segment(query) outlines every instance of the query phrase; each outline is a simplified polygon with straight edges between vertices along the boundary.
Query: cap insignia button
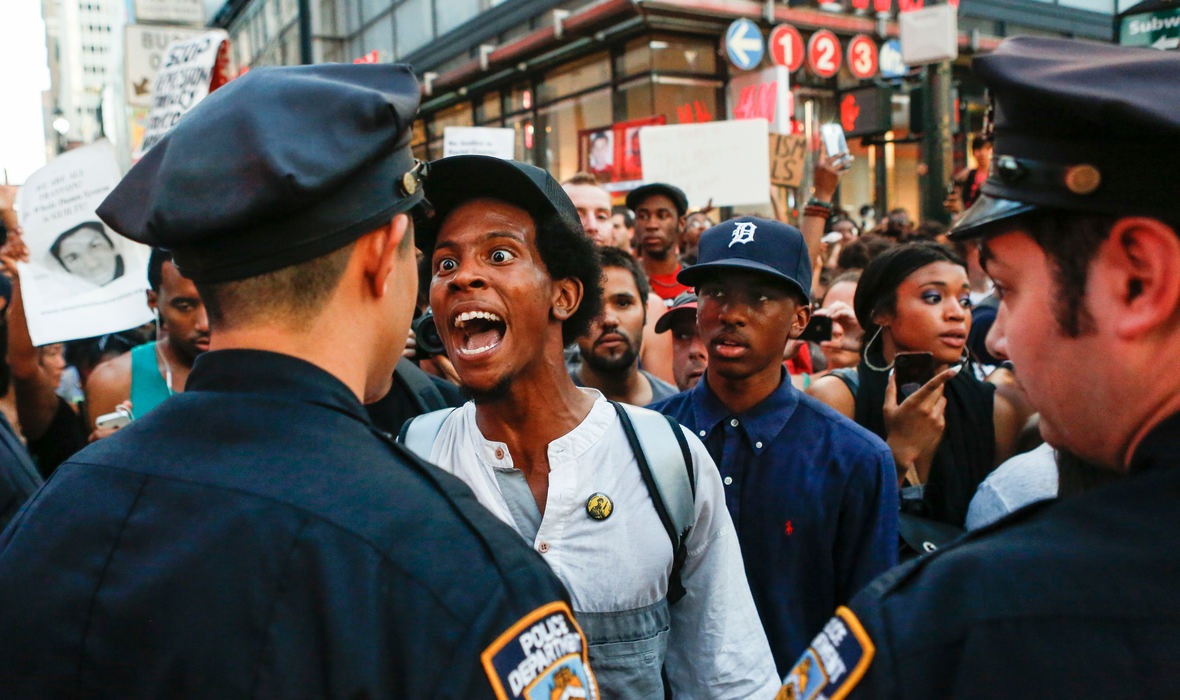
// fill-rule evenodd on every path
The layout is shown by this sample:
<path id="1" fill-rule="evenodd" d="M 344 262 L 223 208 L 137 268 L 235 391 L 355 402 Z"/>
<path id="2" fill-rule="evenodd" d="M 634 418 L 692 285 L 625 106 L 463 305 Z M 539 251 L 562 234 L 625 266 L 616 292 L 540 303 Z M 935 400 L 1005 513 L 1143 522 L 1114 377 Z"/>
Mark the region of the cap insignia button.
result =
<path id="1" fill-rule="evenodd" d="M 1079 195 L 1090 195 L 1101 185 L 1101 174 L 1097 168 L 1089 164 L 1082 164 L 1067 168 L 1064 177 L 1065 186 L 1073 193 Z"/>
<path id="2" fill-rule="evenodd" d="M 407 195 L 413 195 L 416 191 L 418 183 L 412 171 L 409 171 L 403 174 L 401 183 L 403 189 Z"/>
<path id="3" fill-rule="evenodd" d="M 601 492 L 596 492 L 589 497 L 586 505 L 586 509 L 590 517 L 596 520 L 605 520 L 613 513 L 613 504 L 610 498 L 605 494 Z"/>

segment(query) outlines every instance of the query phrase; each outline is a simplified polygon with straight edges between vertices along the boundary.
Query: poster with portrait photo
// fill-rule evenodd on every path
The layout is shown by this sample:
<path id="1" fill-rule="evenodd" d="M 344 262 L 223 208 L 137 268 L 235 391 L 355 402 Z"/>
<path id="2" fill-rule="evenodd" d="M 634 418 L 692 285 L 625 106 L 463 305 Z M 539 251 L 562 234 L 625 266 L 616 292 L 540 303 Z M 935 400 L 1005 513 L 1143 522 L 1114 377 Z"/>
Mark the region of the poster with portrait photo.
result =
<path id="1" fill-rule="evenodd" d="M 151 320 L 145 297 L 148 249 L 111 231 L 96 217 L 95 210 L 121 177 L 112 145 L 102 141 L 64 153 L 31 176 L 18 193 L 17 205 L 24 241 L 29 249 L 29 262 L 20 264 L 21 288 L 32 343 L 39 345 L 101 335 L 131 328 Z"/>

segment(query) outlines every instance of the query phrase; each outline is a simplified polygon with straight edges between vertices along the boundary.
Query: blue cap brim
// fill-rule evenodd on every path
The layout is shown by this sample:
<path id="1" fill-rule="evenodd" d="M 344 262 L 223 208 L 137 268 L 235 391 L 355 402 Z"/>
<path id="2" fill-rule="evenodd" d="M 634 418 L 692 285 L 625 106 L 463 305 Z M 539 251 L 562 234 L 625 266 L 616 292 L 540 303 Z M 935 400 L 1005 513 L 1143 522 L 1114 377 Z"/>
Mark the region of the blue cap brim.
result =
<path id="1" fill-rule="evenodd" d="M 744 258 L 726 258 L 705 263 L 698 264 L 682 269 L 677 276 L 677 282 L 695 288 L 716 271 L 731 270 L 737 269 L 760 272 L 786 282 L 806 299 L 810 297 L 801 283 L 770 266 L 756 261 Z"/>

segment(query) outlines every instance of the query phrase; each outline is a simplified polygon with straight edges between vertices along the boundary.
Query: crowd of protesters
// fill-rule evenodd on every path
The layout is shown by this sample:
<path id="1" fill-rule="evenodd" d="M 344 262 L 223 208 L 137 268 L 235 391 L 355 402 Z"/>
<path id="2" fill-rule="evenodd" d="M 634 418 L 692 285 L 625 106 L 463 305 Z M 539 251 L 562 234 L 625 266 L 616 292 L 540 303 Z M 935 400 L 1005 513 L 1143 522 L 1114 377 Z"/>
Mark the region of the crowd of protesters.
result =
<path id="1" fill-rule="evenodd" d="M 320 461 L 397 437 L 395 469 L 423 469 L 434 508 L 453 508 L 466 528 L 496 527 L 482 547 L 513 541 L 511 556 L 488 555 L 466 573 L 458 547 L 417 529 L 403 540 L 439 544 L 438 575 L 472 580 L 477 571 L 531 571 L 538 589 L 525 605 L 501 607 L 519 588 L 437 603 L 453 629 L 437 653 L 456 654 L 461 696 L 526 697 L 502 664 L 506 638 L 522 642 L 572 626 L 574 661 L 533 669 L 567 697 L 773 697 L 824 691 L 844 697 L 864 673 L 839 675 L 873 659 L 873 647 L 848 606 L 874 580 L 902 563 L 945 547 L 1033 502 L 1095 492 L 1120 476 L 1058 423 L 1046 427 L 1026 386 L 1051 381 L 1013 366 L 996 332 L 1019 288 L 994 288 L 989 274 L 998 259 L 985 240 L 950 240 L 947 227 L 894 208 L 877 222 L 833 205 L 848 159 L 815 155 L 811 195 L 795 223 L 694 208 L 676 182 L 648 182 L 618 200 L 589 172 L 559 182 L 538 167 L 479 156 L 456 156 L 406 170 L 398 206 L 371 220 L 340 210 L 327 187 L 308 196 L 355 237 L 317 246 L 322 232 L 307 228 L 290 241 L 296 265 L 220 259 L 200 211 L 165 211 L 182 223 L 147 234 L 127 224 L 132 210 L 178 204 L 135 201 L 134 179 L 179 177 L 157 160 L 138 165 L 104 205 L 108 224 L 151 247 L 145 300 L 154 322 L 107 336 L 34 347 L 24 315 L 18 263 L 27 259 L 12 186 L 0 189 L 0 214 L 8 237 L 0 252 L 4 361 L 0 366 L 0 527 L 16 519 L 0 540 L 0 608 L 12 609 L 14 560 L 38 536 L 55 553 L 45 519 L 85 500 L 84 465 L 112 469 L 141 445 L 153 461 L 184 449 L 174 481 L 194 475 L 205 452 L 230 455 L 249 473 L 252 429 L 333 436 L 293 406 L 295 394 L 256 399 L 241 433 L 186 390 L 212 395 L 246 365 L 265 379 L 238 377 L 263 397 L 290 370 L 292 382 L 356 421 Z M 197 668 L 216 677 L 216 664 L 147 663 L 162 680 L 154 686 L 112 660 L 126 647 L 147 658 L 159 639 L 144 627 L 125 638 L 105 627 L 125 615 L 152 615 L 150 600 L 130 602 L 141 573 L 127 580 L 124 600 L 98 575 L 98 623 L 104 649 L 85 653 L 77 686 L 39 670 L 18 688 L 84 692 L 110 686 L 209 694 L 241 685 L 176 681 Z M 384 596 L 364 571 L 435 566 L 429 551 L 409 555 L 382 539 L 383 564 L 362 563 L 360 551 L 335 545 L 324 562 L 358 574 L 324 579 L 331 602 L 281 602 L 285 624 L 258 673 L 282 673 L 282 659 L 348 657 L 351 645 L 323 630 L 303 630 L 299 605 L 325 616 L 365 616 L 366 605 L 342 614 L 350 596 Z M 990 131 L 972 137 L 973 167 L 957 174 L 945 207 L 963 229 L 988 202 L 993 143 Z M 443 696 L 441 675 L 419 685 L 353 679 L 385 673 L 336 659 L 343 678 L 321 669 L 298 674 L 330 696 L 364 686 L 379 695 Z M 340 382 L 364 373 L 363 387 L 341 404 L 329 380 L 244 350 L 314 357 Z M 218 93 L 186 120 L 258 111 L 236 88 Z M 332 307 L 358 316 L 324 320 L 318 308 L 297 309 L 311 289 L 328 293 L 341 278 L 353 297 L 332 296 Z M 290 195 L 276 188 L 271 199 L 237 199 L 243 217 L 265 211 L 263 222 L 285 222 L 274 203 Z M 377 627 L 401 616 L 379 607 L 361 626 L 385 654 L 397 651 Z M 299 75 L 257 71 L 249 78 L 277 90 L 303 91 Z M 379 88 L 336 75 L 339 99 L 365 101 Z M 45 576 L 86 558 L 23 555 Z M 464 614 L 479 619 L 478 645 L 451 644 Z M 368 497 L 384 494 L 426 521 L 435 516 L 382 483 Z M 136 554 L 149 569 L 172 550 L 154 539 Z M 146 480 L 136 487 L 157 508 L 193 506 L 154 492 Z M 322 506 L 329 520 L 350 508 L 327 485 Z M 312 550 L 276 541 L 302 567 L 317 568 Z M 300 537 L 262 527 L 257 533 L 206 533 L 207 537 L 281 538 Z M 256 686 L 284 695 L 306 691 L 266 676 Z M 200 475 L 226 490 L 254 488 L 246 481 Z M 243 158 L 287 145 L 240 143 Z M 361 494 L 369 477 L 361 469 L 342 493 Z M 0 611 L 0 635 L 9 635 L 20 616 Z M 406 329 L 382 331 L 384 316 L 405 317 Z M 381 150 L 357 124 L 359 149 Z M 472 535 L 457 524 L 444 527 L 459 543 Z M 119 492 L 134 487 L 113 480 L 94 487 Z M 77 605 L 65 583 L 50 594 Z M 266 498 L 320 501 L 277 491 Z M 364 525 L 348 525 L 349 536 L 369 537 Z M 401 134 L 413 110 L 388 129 Z M 197 625 L 206 644 L 218 630 Z M 363 343 L 348 335 L 364 323 Z M 299 344 L 334 343 L 311 352 Z M 1162 671 L 1176 678 L 1175 658 Z"/>

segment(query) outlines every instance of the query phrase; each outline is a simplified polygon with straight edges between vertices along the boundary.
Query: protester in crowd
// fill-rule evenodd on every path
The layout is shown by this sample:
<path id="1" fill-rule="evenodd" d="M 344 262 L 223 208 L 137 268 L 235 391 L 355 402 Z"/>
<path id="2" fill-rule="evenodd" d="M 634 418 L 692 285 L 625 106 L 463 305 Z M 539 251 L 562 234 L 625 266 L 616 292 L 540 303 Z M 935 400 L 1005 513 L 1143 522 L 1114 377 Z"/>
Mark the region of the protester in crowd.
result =
<path id="1" fill-rule="evenodd" d="M 1012 406 L 970 371 L 960 371 L 970 360 L 965 348 L 970 322 L 969 286 L 964 262 L 947 248 L 926 241 L 893 247 L 873 260 L 862 274 L 855 293 L 854 310 L 867 339 L 861 360 L 855 372 L 841 372 L 814 382 L 808 392 L 889 442 L 902 486 L 922 488 L 902 493 L 906 513 L 962 528 L 970 499 L 986 475 L 1012 454 L 1019 429 Z M 907 397 L 890 374 L 897 353 L 932 353 L 932 378 Z"/>
<path id="2" fill-rule="evenodd" d="M 650 291 L 644 274 L 638 262 L 626 252 L 612 247 L 599 247 L 598 252 L 603 270 L 602 291 L 602 312 L 590 325 L 588 332 L 576 339 L 582 361 L 580 367 L 571 374 L 575 384 L 599 390 L 607 399 L 641 406 L 670 396 L 678 392 L 674 386 L 639 368 L 639 359 L 643 341 L 643 330 L 648 321 L 645 301 Z"/>
<path id="3" fill-rule="evenodd" d="M 118 254 L 110 237 L 99 221 L 89 221 L 78 224 L 58 236 L 50 248 L 50 253 L 65 271 L 98 286 L 103 286 L 122 276 L 124 272 L 124 264 L 122 256 Z"/>
<path id="4" fill-rule="evenodd" d="M 601 217 L 609 217 L 610 207 L 610 196 L 591 175 L 583 173 L 570 178 L 562 187 L 576 207 L 583 227 L 600 248 L 613 245 L 613 227 Z M 644 296 L 646 322 L 643 331 L 640 357 L 644 370 L 665 384 L 673 378 L 672 359 L 672 349 L 668 339 L 659 335 L 655 329 L 655 322 L 666 307 L 662 299 L 653 292 Z M 581 358 L 566 358 L 571 371 L 577 371 Z"/>
<path id="5" fill-rule="evenodd" d="M 611 219 L 613 235 L 611 244 L 634 255 L 637 255 L 637 247 L 634 239 L 635 225 L 635 214 L 630 209 L 623 205 L 613 206 Z"/>
<path id="6" fill-rule="evenodd" d="M 989 340 L 995 355 L 1011 361 L 1039 412 L 1046 441 L 1106 470 L 1115 480 L 1075 495 L 1032 505 L 876 582 L 834 619 L 787 680 L 784 697 L 807 685 L 824 696 L 933 698 L 993 692 L 1031 697 L 1171 696 L 1180 680 L 1177 652 L 1180 618 L 1174 614 L 1180 567 L 1174 543 L 1180 466 L 1180 366 L 1174 360 L 1180 348 L 1180 203 L 1173 194 L 1180 164 L 1160 147 L 1180 137 L 1179 54 L 1055 38 L 1019 37 L 974 60 L 975 73 L 995 100 L 995 162 L 978 201 L 956 225 L 955 237 L 984 237 L 983 261 L 1002 298 Z M 837 643 L 839 675 L 813 661 Z"/>
<path id="7" fill-rule="evenodd" d="M 128 238 L 174 251 L 176 265 L 198 286 L 210 314 L 213 350 L 198 358 L 184 392 L 64 464 L 0 542 L 0 677 L 13 697 L 241 697 L 501 697 L 517 678 L 577 677 L 588 697 L 595 695 L 581 636 L 559 583 L 513 533 L 473 502 L 468 489 L 405 451 L 367 421 L 361 401 L 387 392 L 414 308 L 413 223 L 406 212 L 422 202 L 421 166 L 414 163 L 408 143 L 420 89 L 407 65 L 326 65 L 254 69 L 204 99 L 130 171 L 99 208 L 98 215 Z M 520 644 L 536 641 L 535 628 L 559 654 L 521 657 Z"/>
<path id="8" fill-rule="evenodd" d="M 684 230 L 679 243 L 681 265 L 691 265 L 696 263 L 699 239 L 703 232 L 713 225 L 708 214 L 710 207 L 694 211 L 687 214 Z"/>
<path id="9" fill-rule="evenodd" d="M 571 591 L 576 615 L 590 641 L 590 656 L 604 697 L 664 698 L 669 689 L 673 697 L 769 697 L 777 685 L 773 662 L 743 573 L 737 539 L 722 502 L 722 480 L 704 448 L 696 438 L 652 411 L 610 403 L 597 390 L 576 388 L 562 364 L 562 347 L 585 333 L 602 306 L 602 271 L 569 199 L 546 172 L 528 164 L 481 156 L 456 156 L 431 163 L 428 195 L 437 214 L 418 242 L 434 254 L 431 305 L 440 321 L 439 330 L 472 401 L 455 411 L 424 415 L 409 424 L 400 438 L 470 485 L 477 499 L 539 552 Z M 645 483 L 644 473 L 654 479 L 669 469 L 684 499 Z M 688 511 L 688 532 L 664 526 L 661 515 Z"/>
<path id="10" fill-rule="evenodd" d="M 993 148 L 990 136 L 984 133 L 977 133 L 971 137 L 971 152 L 976 164 L 975 168 L 965 169 L 956 174 L 952 181 L 952 188 L 944 204 L 947 211 L 953 215 L 957 215 L 970 206 L 978 199 L 983 184 L 988 176 Z"/>
<path id="11" fill-rule="evenodd" d="M 897 562 L 897 483 L 888 448 L 879 438 L 792 387 L 781 362 L 785 344 L 805 328 L 809 318 L 810 257 L 800 231 L 779 222 L 743 216 L 711 228 L 701 237 L 699 263 L 680 273 L 679 280 L 698 289 L 697 322 L 708 351 L 708 370 L 695 388 L 651 406 L 682 423 L 702 439 L 721 471 L 728 509 L 736 525 L 750 584 L 779 669 L 785 671 L 838 604 L 843 604 L 874 577 Z"/>
<path id="12" fill-rule="evenodd" d="M 611 199 L 609 193 L 599 185 L 597 178 L 591 173 L 579 172 L 562 182 L 562 188 L 573 203 L 577 211 L 584 231 L 598 246 L 607 246 L 613 243 L 614 236 Z"/>
<path id="13" fill-rule="evenodd" d="M 18 235 L 13 235 L 0 253 L 0 263 L 3 267 L 5 286 L 11 289 L 12 303 L 7 309 L 7 334 L 5 340 L 7 351 L 7 370 L 11 375 L 21 433 L 41 476 L 47 479 L 61 462 L 86 445 L 88 431 L 77 405 L 66 400 L 57 393 L 66 364 L 63 354 L 64 346 L 59 343 L 39 348 L 33 346 L 25 316 L 17 263 L 27 259 L 27 249 Z"/>
<path id="14" fill-rule="evenodd" d="M 832 331 L 830 339 L 818 343 L 826 361 L 826 371 L 857 366 L 860 359 L 860 349 L 863 331 L 856 318 L 853 306 L 854 297 L 861 272 L 854 269 L 835 278 L 821 301 L 815 315 L 831 317 L 832 321 Z"/>
<path id="15" fill-rule="evenodd" d="M 209 325 L 205 307 L 193 281 L 183 275 L 173 261 L 170 252 L 155 247 L 149 259 L 147 302 L 155 314 L 158 332 L 157 341 L 137 346 L 126 353 L 95 368 L 86 382 L 88 427 L 92 428 L 91 440 L 108 437 L 116 429 L 95 427 L 95 419 L 114 410 L 128 400 L 134 416 L 140 417 L 157 406 L 170 396 L 184 391 L 195 358 L 209 348 Z"/>
<path id="16" fill-rule="evenodd" d="M 681 269 L 679 258 L 680 237 L 685 225 L 687 206 L 687 198 L 680 188 L 664 183 L 649 183 L 633 190 L 626 196 L 626 205 L 636 214 L 636 229 L 638 255 L 653 291 L 666 302 L 688 289 L 675 278 Z"/>
<path id="17" fill-rule="evenodd" d="M 662 314 L 656 325 L 656 330 L 660 333 L 670 333 L 672 337 L 674 362 L 673 366 L 676 384 L 680 391 L 685 391 L 694 387 L 707 369 L 707 351 L 701 339 L 697 325 L 696 314 L 699 298 L 692 292 L 684 292 L 674 299 L 670 308 Z"/>
<path id="18" fill-rule="evenodd" d="M 864 235 L 846 246 L 841 250 L 836 259 L 835 270 L 841 273 L 853 270 L 863 270 L 876 257 L 890 248 L 896 245 L 896 241 L 882 236 L 874 235 Z"/>

